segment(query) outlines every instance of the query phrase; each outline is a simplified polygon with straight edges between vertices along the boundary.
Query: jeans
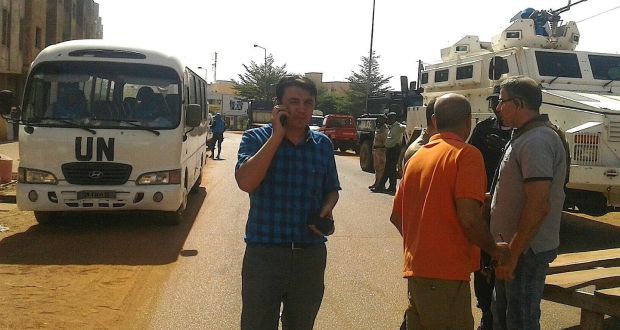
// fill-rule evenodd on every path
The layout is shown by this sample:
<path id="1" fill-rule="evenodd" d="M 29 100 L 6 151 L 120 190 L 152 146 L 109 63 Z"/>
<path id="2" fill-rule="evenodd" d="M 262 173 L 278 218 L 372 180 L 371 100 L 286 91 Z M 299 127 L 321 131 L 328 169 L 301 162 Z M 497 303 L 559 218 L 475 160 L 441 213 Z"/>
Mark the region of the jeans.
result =
<path id="1" fill-rule="evenodd" d="M 496 279 L 492 306 L 493 312 L 494 329 L 498 330 L 511 329 L 536 330 L 540 329 L 540 304 L 542 297 L 546 275 L 549 265 L 557 257 L 557 250 L 553 250 L 537 253 L 535 253 L 530 249 L 520 256 L 514 274 L 514 279 L 511 281 L 501 281 Z"/>

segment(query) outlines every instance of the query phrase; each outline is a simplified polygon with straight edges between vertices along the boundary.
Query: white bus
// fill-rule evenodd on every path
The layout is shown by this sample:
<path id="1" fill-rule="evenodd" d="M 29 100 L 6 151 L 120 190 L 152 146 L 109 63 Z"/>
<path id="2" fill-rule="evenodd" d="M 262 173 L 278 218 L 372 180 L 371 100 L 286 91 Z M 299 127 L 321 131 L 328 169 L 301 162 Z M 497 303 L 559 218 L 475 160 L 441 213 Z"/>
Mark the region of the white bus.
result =
<path id="1" fill-rule="evenodd" d="M 19 112 L 19 152 L 20 162 L 16 194 L 18 209 L 33 210 L 38 223 L 52 223 L 62 212 L 79 211 L 162 211 L 165 219 L 175 223 L 179 221 L 186 206 L 188 193 L 199 188 L 203 166 L 207 160 L 206 141 L 210 134 L 211 117 L 207 110 L 206 81 L 186 67 L 176 58 L 157 51 L 114 45 L 98 40 L 76 40 L 49 46 L 38 55 L 32 64 L 26 81 L 23 99 Z M 6 115 L 8 106 L 1 111 Z"/>

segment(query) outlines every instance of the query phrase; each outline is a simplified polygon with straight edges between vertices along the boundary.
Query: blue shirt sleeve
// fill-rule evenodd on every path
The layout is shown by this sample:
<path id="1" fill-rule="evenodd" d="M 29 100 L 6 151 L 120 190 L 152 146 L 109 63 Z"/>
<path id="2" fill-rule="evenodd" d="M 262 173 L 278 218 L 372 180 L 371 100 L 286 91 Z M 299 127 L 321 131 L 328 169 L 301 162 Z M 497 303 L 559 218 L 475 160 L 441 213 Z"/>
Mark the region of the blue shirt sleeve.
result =
<path id="1" fill-rule="evenodd" d="M 242 137 L 238 153 L 238 158 L 236 166 L 235 171 L 239 169 L 240 166 L 244 164 L 247 160 L 255 155 L 259 151 L 261 146 L 258 142 L 258 138 L 254 133 L 254 131 L 250 130 L 245 132 Z"/>
<path id="2" fill-rule="evenodd" d="M 341 187 L 339 181 L 333 149 L 333 145 L 329 139 L 325 139 L 325 143 L 322 143 L 323 151 L 326 155 L 327 163 L 327 172 L 325 176 L 325 180 L 323 185 L 324 189 L 324 195 L 333 191 L 337 191 L 341 190 Z"/>

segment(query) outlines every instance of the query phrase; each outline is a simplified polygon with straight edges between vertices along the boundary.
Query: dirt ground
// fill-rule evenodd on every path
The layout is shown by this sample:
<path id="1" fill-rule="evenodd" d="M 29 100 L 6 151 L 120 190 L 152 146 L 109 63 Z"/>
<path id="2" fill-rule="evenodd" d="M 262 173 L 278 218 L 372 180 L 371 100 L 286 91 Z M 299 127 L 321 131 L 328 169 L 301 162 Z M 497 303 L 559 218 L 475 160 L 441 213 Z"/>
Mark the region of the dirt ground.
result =
<path id="1" fill-rule="evenodd" d="M 115 328 L 146 328 L 148 324 L 148 313 L 157 296 L 157 290 L 167 277 L 182 249 L 183 242 L 191 226 L 191 222 L 185 225 L 170 226 L 154 223 L 152 216 L 144 215 L 100 216 L 71 216 L 61 223 L 50 226 L 41 226 L 37 224 L 32 212 L 19 211 L 11 203 L 0 203 L 0 229 L 0 249 L 0 329 L 57 328 Z M 189 210 L 189 216 L 195 215 L 196 210 Z"/>

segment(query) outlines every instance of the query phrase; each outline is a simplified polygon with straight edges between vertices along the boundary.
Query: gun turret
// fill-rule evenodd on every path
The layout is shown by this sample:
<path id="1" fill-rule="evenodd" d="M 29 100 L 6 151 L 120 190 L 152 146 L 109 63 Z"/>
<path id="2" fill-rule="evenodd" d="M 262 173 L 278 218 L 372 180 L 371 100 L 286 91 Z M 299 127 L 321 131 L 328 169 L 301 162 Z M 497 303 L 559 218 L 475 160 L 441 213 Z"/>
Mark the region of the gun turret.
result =
<path id="1" fill-rule="evenodd" d="M 546 15 L 550 25 L 551 37 L 558 37 L 558 25 L 561 20 L 560 18 L 560 14 L 565 12 L 571 9 L 571 7 L 588 0 L 580 0 L 575 3 L 571 4 L 571 0 L 569 0 L 567 5 L 556 10 L 542 11 L 541 14 Z"/>

